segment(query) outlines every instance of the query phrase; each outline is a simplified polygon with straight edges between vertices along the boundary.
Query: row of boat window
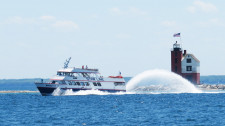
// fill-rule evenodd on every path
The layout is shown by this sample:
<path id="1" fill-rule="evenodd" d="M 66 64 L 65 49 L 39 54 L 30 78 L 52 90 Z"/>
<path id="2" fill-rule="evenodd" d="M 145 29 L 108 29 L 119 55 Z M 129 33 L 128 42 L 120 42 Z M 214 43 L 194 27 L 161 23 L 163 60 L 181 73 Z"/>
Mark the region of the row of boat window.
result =
<path id="1" fill-rule="evenodd" d="M 80 82 L 68 81 L 69 85 L 73 85 L 82 86 L 90 86 L 89 82 Z"/>
<path id="2" fill-rule="evenodd" d="M 57 72 L 57 75 L 62 76 L 69 76 L 74 78 L 72 79 L 77 79 L 78 77 L 74 75 L 75 73 L 61 72 Z M 89 77 L 91 76 L 87 73 L 81 73 L 83 77 L 87 78 L 89 80 L 94 80 L 97 78 L 93 77 Z M 103 78 L 101 75 L 99 79 L 98 77 L 99 80 L 103 80 Z M 77 75 L 77 74 L 76 73 L 76 75 Z"/>
<path id="3" fill-rule="evenodd" d="M 84 86 L 90 86 L 90 83 L 88 82 L 82 82 L 68 81 L 69 86 L 70 85 Z M 125 83 L 123 82 L 114 82 L 114 85 L 117 86 L 125 86 Z M 100 82 L 93 82 L 93 85 L 96 86 L 102 86 Z M 59 81 L 60 84 L 67 84 L 65 81 Z M 52 81 L 52 83 L 55 83 L 55 81 Z"/>
<path id="4" fill-rule="evenodd" d="M 82 86 L 90 86 L 90 83 L 88 82 L 80 82 L 68 81 L 69 85 L 73 85 Z M 95 83 L 97 82 L 93 82 L 93 85 L 96 86 L 101 86 L 101 83 L 99 82 Z"/>

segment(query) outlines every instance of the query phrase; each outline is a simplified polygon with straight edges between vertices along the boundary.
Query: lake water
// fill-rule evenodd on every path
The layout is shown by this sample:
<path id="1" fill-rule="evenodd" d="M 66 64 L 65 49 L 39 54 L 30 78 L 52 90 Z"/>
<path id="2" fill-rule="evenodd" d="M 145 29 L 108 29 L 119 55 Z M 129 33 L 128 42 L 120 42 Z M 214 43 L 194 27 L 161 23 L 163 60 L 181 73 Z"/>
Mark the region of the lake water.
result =
<path id="1" fill-rule="evenodd" d="M 130 126 L 171 125 L 188 125 L 186 126 L 195 125 L 225 125 L 225 95 L 224 91 L 206 91 L 195 93 L 180 93 L 153 91 L 155 92 L 136 94 L 138 93 L 118 93 L 114 94 L 97 91 L 92 91 L 73 93 L 69 92 L 73 96 L 41 96 L 39 92 L 29 92 L 32 91 L 38 91 L 33 83 L 5 83 L 0 85 L 0 126 L 25 125 L 29 126 L 34 125 L 48 126 L 49 125 L 72 125 L 70 126 L 78 125 L 97 126 L 101 125 L 108 126 L 114 125 L 118 126 L 122 126 L 126 125 Z"/>
<path id="2" fill-rule="evenodd" d="M 225 111 L 225 93 L 199 93 L 159 94 L 114 94 L 103 93 L 92 95 L 87 94 L 71 96 L 52 96 L 44 97 L 37 93 L 0 93 L 0 121 L 2 126 L 13 125 L 85 125 L 136 125 L 176 125 L 225 125 L 224 115 Z"/>

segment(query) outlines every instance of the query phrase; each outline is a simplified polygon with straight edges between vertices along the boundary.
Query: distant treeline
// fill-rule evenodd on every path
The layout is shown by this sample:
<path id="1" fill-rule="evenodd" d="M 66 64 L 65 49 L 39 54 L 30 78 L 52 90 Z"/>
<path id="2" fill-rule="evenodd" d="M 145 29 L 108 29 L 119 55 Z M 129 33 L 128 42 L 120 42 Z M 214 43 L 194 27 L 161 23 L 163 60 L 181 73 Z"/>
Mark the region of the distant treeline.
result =
<path id="1" fill-rule="evenodd" d="M 34 84 L 34 82 L 39 81 L 41 81 L 41 78 L 33 78 L 31 79 L 0 79 L 0 84 L 26 84 L 24 83 L 29 84 Z M 44 79 L 44 81 L 46 80 L 48 79 Z"/>
<path id="2" fill-rule="evenodd" d="M 211 84 L 225 84 L 225 75 L 212 75 L 208 76 L 201 76 L 200 81 L 202 82 L 200 83 Z M 42 78 L 33 78 L 31 79 L 0 79 L 0 84 L 34 84 L 34 82 L 39 81 L 40 83 L 41 79 Z M 128 82 L 131 78 L 132 77 L 125 77 L 125 81 Z M 44 79 L 44 81 L 48 81 L 48 79 Z"/>

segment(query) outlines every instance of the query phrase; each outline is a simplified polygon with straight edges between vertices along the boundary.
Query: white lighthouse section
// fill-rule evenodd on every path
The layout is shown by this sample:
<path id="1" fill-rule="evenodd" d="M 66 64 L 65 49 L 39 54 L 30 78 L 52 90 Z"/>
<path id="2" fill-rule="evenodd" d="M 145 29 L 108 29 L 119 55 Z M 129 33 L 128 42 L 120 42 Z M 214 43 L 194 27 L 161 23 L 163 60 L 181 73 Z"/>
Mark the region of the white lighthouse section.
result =
<path id="1" fill-rule="evenodd" d="M 186 54 L 182 59 L 182 63 L 181 61 L 182 67 L 182 73 L 200 73 L 200 61 L 192 54 Z"/>

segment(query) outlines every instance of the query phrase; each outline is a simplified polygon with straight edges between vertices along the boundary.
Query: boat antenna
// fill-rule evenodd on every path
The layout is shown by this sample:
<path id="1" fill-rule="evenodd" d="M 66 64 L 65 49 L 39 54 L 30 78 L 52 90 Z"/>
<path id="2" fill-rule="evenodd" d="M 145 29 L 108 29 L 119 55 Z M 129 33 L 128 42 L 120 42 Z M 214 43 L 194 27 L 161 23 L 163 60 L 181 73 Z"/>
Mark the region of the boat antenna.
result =
<path id="1" fill-rule="evenodd" d="M 65 61 L 64 65 L 64 69 L 68 68 L 69 63 L 71 59 L 71 57 L 69 57 L 69 59 Z"/>

